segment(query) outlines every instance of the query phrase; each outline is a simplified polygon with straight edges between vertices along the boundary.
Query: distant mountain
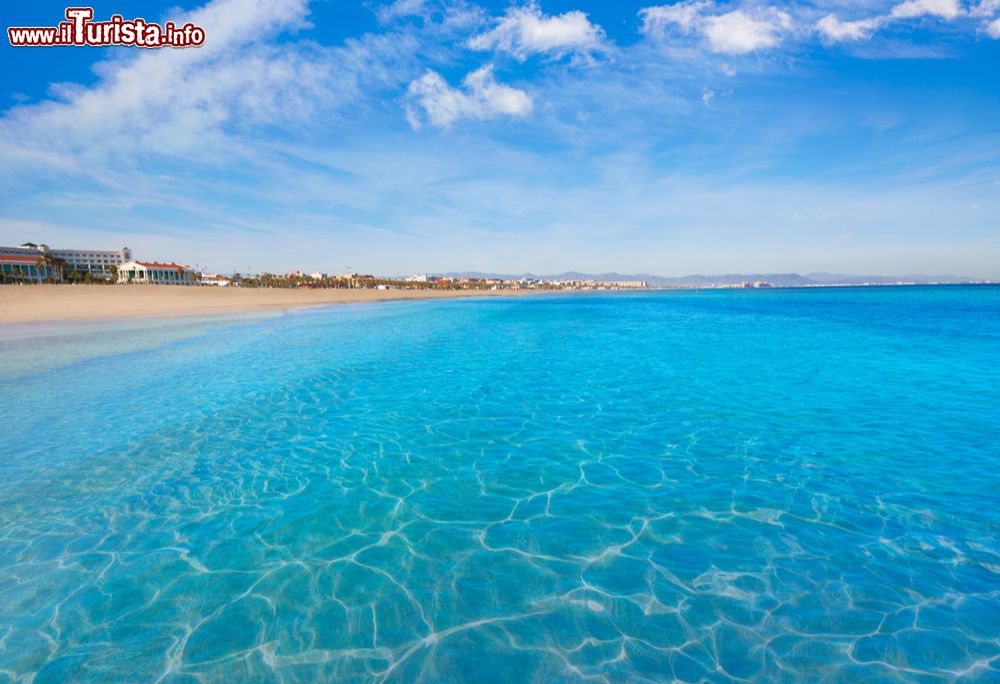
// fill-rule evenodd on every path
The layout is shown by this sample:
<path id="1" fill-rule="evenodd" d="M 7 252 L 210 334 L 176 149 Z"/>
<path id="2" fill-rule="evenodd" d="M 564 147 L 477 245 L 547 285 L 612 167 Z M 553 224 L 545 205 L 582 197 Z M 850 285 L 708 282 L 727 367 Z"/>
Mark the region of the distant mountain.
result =
<path id="1" fill-rule="evenodd" d="M 716 285 L 731 285 L 746 282 L 764 281 L 776 286 L 789 287 L 807 286 L 817 284 L 808 278 L 792 273 L 785 273 L 781 274 L 735 274 L 713 275 L 691 275 L 673 278 L 661 278 L 663 282 L 658 284 L 686 287 L 702 287 Z"/>
<path id="2" fill-rule="evenodd" d="M 811 273 L 805 277 L 819 284 L 885 284 L 908 283 L 931 284 L 954 284 L 976 282 L 972 278 L 960 276 L 915 274 L 900 276 L 877 276 L 873 275 L 859 276 L 845 274 Z"/>
<path id="3" fill-rule="evenodd" d="M 571 271 L 558 274 L 542 275 L 529 273 L 517 274 L 503 274 L 469 271 L 443 273 L 438 275 L 453 278 L 498 278 L 509 280 L 526 278 L 544 280 L 646 281 L 650 286 L 681 287 L 707 287 L 715 285 L 731 285 L 746 282 L 764 281 L 778 287 L 799 287 L 821 285 L 847 285 L 908 283 L 921 284 L 953 284 L 975 282 L 975 279 L 959 276 L 914 274 L 902 276 L 889 276 L 812 273 L 805 275 L 794 273 L 770 273 L 707 275 L 696 274 L 677 277 L 667 277 L 649 274 L 623 274 L 614 272 L 594 274 Z"/>

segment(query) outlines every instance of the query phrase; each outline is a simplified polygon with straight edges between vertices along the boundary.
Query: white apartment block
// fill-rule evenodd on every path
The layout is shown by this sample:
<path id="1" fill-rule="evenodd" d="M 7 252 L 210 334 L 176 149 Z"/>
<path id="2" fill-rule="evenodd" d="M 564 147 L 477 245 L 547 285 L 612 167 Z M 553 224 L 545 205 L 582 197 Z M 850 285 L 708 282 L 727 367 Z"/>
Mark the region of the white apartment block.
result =
<path id="1" fill-rule="evenodd" d="M 109 278 L 112 274 L 110 267 L 114 266 L 119 267 L 123 264 L 133 260 L 132 250 L 127 247 L 123 247 L 119 250 L 111 251 L 89 250 L 49 250 L 53 257 L 62 259 L 66 261 L 68 270 L 89 271 L 94 277 Z"/>
<path id="2" fill-rule="evenodd" d="M 26 263 L 33 258 L 35 262 L 46 255 L 54 259 L 60 259 L 66 262 L 65 271 L 89 272 L 95 279 L 110 279 L 112 275 L 111 266 L 119 267 L 124 263 L 133 259 L 132 251 L 127 246 L 117 250 L 93 250 L 53 249 L 44 244 L 37 244 L 28 242 L 16 247 L 0 247 L 0 258 L 9 257 L 4 261 L 20 261 Z M 54 275 L 52 268 L 43 267 L 36 272 L 43 277 Z"/>

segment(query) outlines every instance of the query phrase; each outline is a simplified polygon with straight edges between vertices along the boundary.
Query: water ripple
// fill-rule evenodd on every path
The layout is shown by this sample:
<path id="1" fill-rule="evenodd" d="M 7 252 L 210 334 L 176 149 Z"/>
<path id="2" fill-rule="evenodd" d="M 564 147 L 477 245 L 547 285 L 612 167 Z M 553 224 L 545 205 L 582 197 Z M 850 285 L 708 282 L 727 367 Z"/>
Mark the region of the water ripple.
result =
<path id="1" fill-rule="evenodd" d="M 1000 423 L 994 409 L 1000 402 L 1000 297 L 996 289 L 865 290 L 389 304 L 205 328 L 203 334 L 124 355 L 98 356 L 18 377 L 1 398 L 7 433 L 0 474 L 0 681 L 489 681 L 1000 681 Z"/>

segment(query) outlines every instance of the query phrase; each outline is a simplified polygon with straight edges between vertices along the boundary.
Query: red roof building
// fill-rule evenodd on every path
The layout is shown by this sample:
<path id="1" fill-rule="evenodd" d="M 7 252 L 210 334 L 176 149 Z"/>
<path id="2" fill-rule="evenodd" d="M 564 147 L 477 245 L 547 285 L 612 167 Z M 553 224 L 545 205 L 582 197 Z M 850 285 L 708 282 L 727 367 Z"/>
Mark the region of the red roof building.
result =
<path id="1" fill-rule="evenodd" d="M 195 285 L 199 284 L 194 271 L 185 266 L 173 263 L 147 262 L 130 261 L 122 264 L 118 269 L 118 282 L 128 284 L 183 285 Z"/>

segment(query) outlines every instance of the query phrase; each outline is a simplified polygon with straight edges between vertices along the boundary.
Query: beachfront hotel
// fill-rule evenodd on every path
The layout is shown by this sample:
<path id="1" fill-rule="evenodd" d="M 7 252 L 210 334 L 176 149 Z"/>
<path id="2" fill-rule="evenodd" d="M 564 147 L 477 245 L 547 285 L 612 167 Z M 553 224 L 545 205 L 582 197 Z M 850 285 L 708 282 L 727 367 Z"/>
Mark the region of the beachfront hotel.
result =
<path id="1" fill-rule="evenodd" d="M 44 280 L 50 278 L 61 281 L 63 273 L 50 262 L 45 264 L 48 259 L 65 261 L 64 270 L 88 273 L 95 279 L 110 280 L 113 275 L 112 267 L 119 267 L 124 263 L 133 260 L 132 250 L 126 246 L 116 250 L 97 250 L 51 249 L 48 245 L 28 242 L 16 247 L 0 247 L 0 270 L 5 275 L 31 280 Z"/>
<path id="2" fill-rule="evenodd" d="M 2 250 L 11 249 L 0 247 L 0 282 L 11 280 L 21 280 L 40 281 L 50 278 L 57 279 L 57 274 L 51 266 L 44 264 L 39 264 L 39 259 L 36 255 L 11 253 Z"/>
<path id="3" fill-rule="evenodd" d="M 0 247 L 0 280 L 16 280 L 41 282 L 47 280 L 58 282 L 65 280 L 68 272 L 73 271 L 90 275 L 92 279 L 125 284 L 200 285 L 197 274 L 191 269 L 180 264 L 136 261 L 130 248 L 124 247 L 118 250 L 99 250 L 53 249 L 46 245 L 28 242 L 15 247 Z"/>
<path id="4" fill-rule="evenodd" d="M 197 273 L 185 266 L 174 263 L 128 261 L 118 266 L 118 284 L 187 285 L 199 285 L 200 283 Z"/>

